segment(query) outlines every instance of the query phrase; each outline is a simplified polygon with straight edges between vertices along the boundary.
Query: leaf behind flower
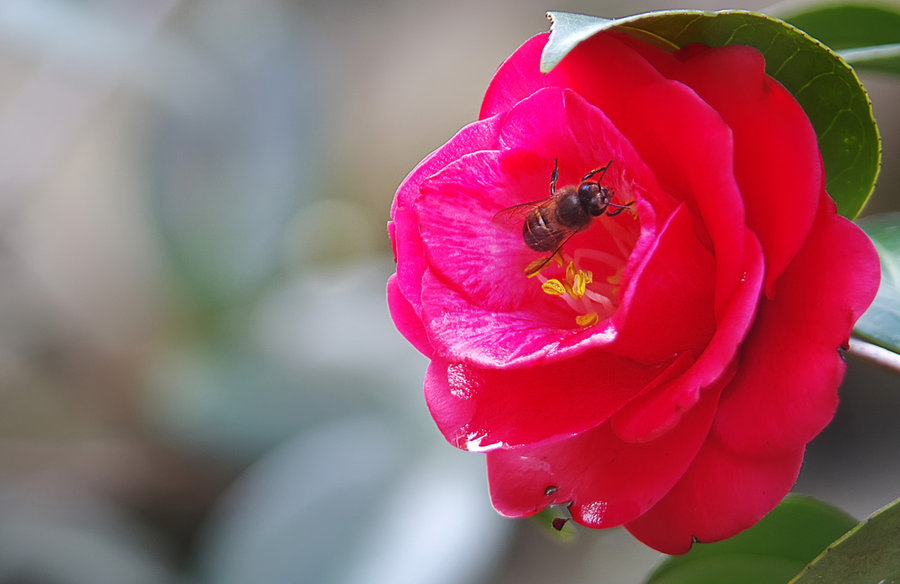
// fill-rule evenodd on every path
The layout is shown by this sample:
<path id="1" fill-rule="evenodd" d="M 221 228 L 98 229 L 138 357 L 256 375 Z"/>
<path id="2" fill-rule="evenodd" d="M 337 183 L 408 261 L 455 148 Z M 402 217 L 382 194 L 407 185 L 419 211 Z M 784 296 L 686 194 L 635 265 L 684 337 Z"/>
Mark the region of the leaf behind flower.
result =
<path id="1" fill-rule="evenodd" d="M 805 10 L 780 14 L 781 18 L 836 50 L 840 56 L 857 69 L 900 75 L 900 13 L 886 5 L 837 4 L 828 6 L 812 6 Z"/>
<path id="2" fill-rule="evenodd" d="M 858 321 L 855 329 L 860 335 L 885 348 L 900 354 L 900 213 L 887 213 L 864 218 L 858 223 L 874 242 L 881 261 L 881 283 L 875 299 L 869 308 Z"/>
<path id="3" fill-rule="evenodd" d="M 761 14 L 735 10 L 712 12 L 692 10 L 673 10 L 647 13 L 613 20 L 558 12 L 547 13 L 552 22 L 550 38 L 542 54 L 541 71 L 547 73 L 582 41 L 601 31 L 615 29 L 655 45 L 673 50 L 696 42 L 716 47 L 737 44 L 753 46 L 765 56 L 767 73 L 785 86 L 794 96 L 808 115 L 816 132 L 826 169 L 826 187 L 842 215 L 852 219 L 859 214 L 872 192 L 880 168 L 881 154 L 880 138 L 868 96 L 852 68 L 833 51 L 802 31 L 781 20 Z"/>
<path id="4" fill-rule="evenodd" d="M 787 584 L 841 584 L 850 582 L 895 583 L 900 582 L 900 499 L 885 507 L 854 528 L 829 547 L 795 578 Z"/>
<path id="5" fill-rule="evenodd" d="M 649 577 L 645 584 L 718 584 L 724 582 L 731 584 L 756 584 L 762 582 L 785 582 L 795 575 L 833 541 L 845 533 L 856 524 L 856 520 L 840 510 L 812 498 L 790 494 L 780 505 L 753 527 L 730 539 L 712 544 L 697 544 L 686 555 L 668 558 Z"/>

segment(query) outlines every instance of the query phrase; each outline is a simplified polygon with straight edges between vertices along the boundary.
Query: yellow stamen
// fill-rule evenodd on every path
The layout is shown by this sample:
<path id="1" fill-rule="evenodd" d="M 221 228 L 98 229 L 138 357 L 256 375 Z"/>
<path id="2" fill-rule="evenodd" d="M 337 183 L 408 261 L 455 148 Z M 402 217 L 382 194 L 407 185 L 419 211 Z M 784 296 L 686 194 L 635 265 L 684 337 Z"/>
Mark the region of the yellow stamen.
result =
<path id="1" fill-rule="evenodd" d="M 615 286 L 621 283 L 623 273 L 623 269 L 620 268 L 616 273 L 606 278 L 606 281 L 614 286 Z"/>
<path id="2" fill-rule="evenodd" d="M 538 258 L 530 263 L 525 269 L 524 271 L 527 277 L 530 278 L 536 276 L 543 269 L 542 265 L 546 261 L 542 258 Z"/>
<path id="3" fill-rule="evenodd" d="M 562 295 L 566 293 L 566 288 L 559 280 L 554 278 L 555 279 L 550 279 L 543 283 L 541 287 L 544 292 L 551 295 Z"/>
<path id="4" fill-rule="evenodd" d="M 573 297 L 578 298 L 583 297 L 586 291 L 587 284 L 587 280 L 583 272 L 579 271 L 579 272 L 575 274 L 574 279 L 572 283 L 572 291 L 571 293 Z"/>
<path id="5" fill-rule="evenodd" d="M 599 322 L 599 318 L 597 312 L 591 312 L 587 314 L 576 316 L 576 323 L 580 326 L 584 327 L 591 326 Z"/>
<path id="6" fill-rule="evenodd" d="M 539 258 L 529 263 L 524 272 L 528 278 L 534 277 L 552 262 L 556 263 L 559 268 L 563 265 L 563 260 L 559 253 L 555 253 L 553 257 L 549 258 Z"/>

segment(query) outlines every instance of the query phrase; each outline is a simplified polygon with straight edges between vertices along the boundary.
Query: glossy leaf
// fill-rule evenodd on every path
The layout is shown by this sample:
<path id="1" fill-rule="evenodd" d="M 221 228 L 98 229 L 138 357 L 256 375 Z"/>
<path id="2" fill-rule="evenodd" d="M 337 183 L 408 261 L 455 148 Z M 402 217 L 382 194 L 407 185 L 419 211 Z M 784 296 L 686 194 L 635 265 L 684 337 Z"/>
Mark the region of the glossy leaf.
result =
<path id="1" fill-rule="evenodd" d="M 827 549 L 789 584 L 842 584 L 850 582 L 892 583 L 900 581 L 900 499 L 879 511 L 842 537 Z"/>
<path id="2" fill-rule="evenodd" d="M 900 213 L 888 213 L 864 218 L 858 223 L 872 239 L 880 256 L 882 271 L 882 280 L 874 302 L 858 321 L 855 329 L 857 333 L 877 344 L 900 353 Z"/>
<path id="3" fill-rule="evenodd" d="M 803 32 L 780 20 L 760 14 L 743 11 L 704 12 L 683 10 L 654 12 L 613 20 L 554 12 L 548 14 L 553 24 L 549 41 L 542 57 L 541 70 L 547 73 L 582 40 L 603 30 L 617 30 L 671 50 L 693 43 L 702 43 L 712 46 L 739 44 L 752 46 L 760 50 L 766 58 L 767 73 L 784 85 L 804 108 L 816 131 L 826 168 L 826 186 L 842 215 L 852 218 L 858 214 L 871 194 L 880 166 L 881 153 L 880 139 L 867 95 L 854 71 L 832 51 Z"/>
<path id="4" fill-rule="evenodd" d="M 885 5 L 841 4 L 837 5 L 813 7 L 805 11 L 780 15 L 784 20 L 826 44 L 857 69 L 900 74 L 900 12 Z"/>
<path id="5" fill-rule="evenodd" d="M 688 554 L 669 558 L 654 571 L 646 582 L 650 584 L 719 584 L 724 581 L 733 584 L 750 584 L 787 582 L 832 542 L 853 527 L 858 522 L 847 514 L 829 505 L 811 498 L 797 495 L 789 495 L 780 505 L 753 527 L 728 540 L 711 544 L 696 544 Z"/>

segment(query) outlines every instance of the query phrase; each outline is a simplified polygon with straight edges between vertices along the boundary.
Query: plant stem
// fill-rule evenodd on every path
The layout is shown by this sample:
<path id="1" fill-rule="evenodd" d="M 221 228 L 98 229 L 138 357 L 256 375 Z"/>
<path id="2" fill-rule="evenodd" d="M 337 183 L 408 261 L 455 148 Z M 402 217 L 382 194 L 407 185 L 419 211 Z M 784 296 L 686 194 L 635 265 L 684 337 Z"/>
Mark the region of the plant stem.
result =
<path id="1" fill-rule="evenodd" d="M 889 370 L 900 375 L 900 355 L 889 350 L 856 337 L 851 337 L 849 343 L 849 349 L 848 354 L 858 359 L 872 363 Z"/>

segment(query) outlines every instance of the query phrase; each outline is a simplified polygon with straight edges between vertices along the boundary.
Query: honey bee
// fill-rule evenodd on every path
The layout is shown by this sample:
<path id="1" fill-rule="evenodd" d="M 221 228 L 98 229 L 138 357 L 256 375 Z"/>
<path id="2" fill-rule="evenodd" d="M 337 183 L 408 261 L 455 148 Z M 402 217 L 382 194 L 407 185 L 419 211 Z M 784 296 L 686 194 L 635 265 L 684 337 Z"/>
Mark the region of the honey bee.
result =
<path id="1" fill-rule="evenodd" d="M 633 203 L 622 205 L 611 202 L 615 193 L 613 189 L 600 184 L 613 161 L 586 174 L 578 185 L 566 185 L 557 190 L 558 170 L 558 158 L 555 163 L 550 182 L 550 196 L 544 199 L 512 206 L 502 210 L 495 215 L 492 222 L 496 226 L 517 228 L 520 224 L 524 242 L 530 248 L 539 252 L 552 252 L 545 260 L 531 264 L 526 271 L 527 277 L 536 274 L 554 257 L 572 236 L 588 227 L 594 218 L 606 213 L 610 218 L 629 208 Z"/>

